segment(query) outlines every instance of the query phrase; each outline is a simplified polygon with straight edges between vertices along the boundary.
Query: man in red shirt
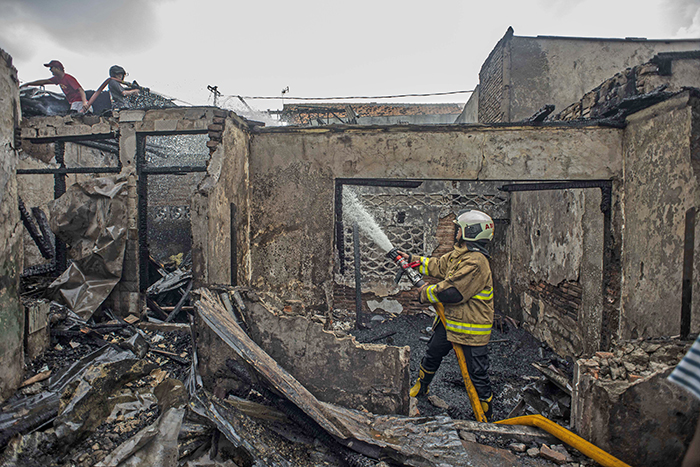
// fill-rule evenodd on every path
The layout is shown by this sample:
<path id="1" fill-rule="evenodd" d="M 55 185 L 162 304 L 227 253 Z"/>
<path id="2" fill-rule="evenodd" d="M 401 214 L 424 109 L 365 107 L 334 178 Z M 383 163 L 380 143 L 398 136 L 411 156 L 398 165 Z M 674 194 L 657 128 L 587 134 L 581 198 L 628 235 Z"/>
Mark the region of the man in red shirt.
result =
<path id="1" fill-rule="evenodd" d="M 48 79 L 43 79 L 25 83 L 19 87 L 34 86 L 41 86 L 49 84 L 54 84 L 60 86 L 70 106 L 71 111 L 84 112 L 91 109 L 87 109 L 87 98 L 84 90 L 78 82 L 72 75 L 65 73 L 62 63 L 57 60 L 53 60 L 48 63 L 43 65 L 49 68 L 53 76 Z"/>

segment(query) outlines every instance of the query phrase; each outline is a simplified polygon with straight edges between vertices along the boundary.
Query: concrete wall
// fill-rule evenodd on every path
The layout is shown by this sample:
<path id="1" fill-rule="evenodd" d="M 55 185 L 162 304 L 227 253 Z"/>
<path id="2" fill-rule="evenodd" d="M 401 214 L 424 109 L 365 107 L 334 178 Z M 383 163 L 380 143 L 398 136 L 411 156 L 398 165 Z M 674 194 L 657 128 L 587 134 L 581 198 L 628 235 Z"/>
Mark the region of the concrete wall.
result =
<path id="1" fill-rule="evenodd" d="M 478 123 L 479 95 L 479 85 L 477 85 L 471 95 L 469 99 L 465 105 L 463 110 L 459 117 L 455 121 L 454 123 L 464 124 L 465 123 Z"/>
<path id="2" fill-rule="evenodd" d="M 674 98 L 637 113 L 629 117 L 624 139 L 624 186 L 623 215 L 625 220 L 622 263 L 622 310 L 621 335 L 630 338 L 679 334 L 683 270 L 684 238 L 686 211 L 699 205 L 698 176 L 697 168 L 698 146 L 691 147 L 691 141 L 698 139 L 698 101 L 686 92 Z M 696 251 L 693 286 L 695 296 L 692 302 L 692 332 L 700 332 L 700 302 L 697 298 L 700 284 L 698 255 Z M 695 248 L 697 252 L 699 233 L 696 220 L 695 235 Z"/>
<path id="3" fill-rule="evenodd" d="M 551 127 L 494 128 L 449 126 L 427 129 L 419 127 L 397 128 L 360 128 L 340 127 L 328 129 L 261 129 L 251 138 L 251 286 L 272 291 L 285 298 L 302 300 L 310 307 L 325 311 L 331 305 L 334 222 L 334 180 L 339 177 L 412 179 L 523 180 L 610 179 L 621 175 L 621 130 L 593 127 L 585 128 Z"/>
<path id="4" fill-rule="evenodd" d="M 226 119 L 221 143 L 212 154 L 206 174 L 193 198 L 191 209 L 191 217 L 193 233 L 193 272 L 197 285 L 214 284 L 250 283 L 250 240 L 249 149 L 249 137 L 237 116 Z M 232 281 L 231 240 L 233 231 L 236 253 L 237 277 Z M 234 224 L 232 227 L 232 203 L 234 207 Z"/>
<path id="5" fill-rule="evenodd" d="M 680 341 L 676 339 L 622 341 L 609 352 L 598 352 L 593 358 L 577 360 L 575 367 L 573 385 L 571 422 L 573 430 L 585 439 L 630 465 L 656 467 L 679 466 L 695 431 L 700 403 L 691 393 L 668 380 L 667 377 L 687 351 L 693 341 Z"/>
<path id="6" fill-rule="evenodd" d="M 696 50 L 700 49 L 700 39 L 664 40 L 580 38 L 538 36 L 534 37 L 509 36 L 508 32 L 504 38 L 495 46 L 494 50 L 482 67 L 480 82 L 483 88 L 480 98 L 480 122 L 520 121 L 530 117 L 545 104 L 554 104 L 557 112 L 574 102 L 606 79 L 627 68 L 645 63 L 658 53 Z M 487 112 L 495 99 L 505 101 L 500 121 L 496 112 Z"/>
<path id="7" fill-rule="evenodd" d="M 142 308 L 141 297 L 139 293 L 138 196 L 137 187 L 138 177 L 136 169 L 138 138 L 150 135 L 176 135 L 196 133 L 208 133 L 212 137 L 210 127 L 217 112 L 227 112 L 209 107 L 185 107 L 144 110 L 125 110 L 109 118 L 94 116 L 71 116 L 33 117 L 22 122 L 21 135 L 30 155 L 23 160 L 24 168 L 46 168 L 55 161 L 52 147 L 54 141 L 78 140 L 83 141 L 100 140 L 104 138 L 118 138 L 118 155 L 105 156 L 85 150 L 74 150 L 76 145 L 66 143 L 66 157 L 70 166 L 101 165 L 116 166 L 116 156 L 122 166 L 122 174 L 128 178 L 128 239 L 121 279 L 106 302 L 120 315 L 139 314 Z M 53 179 L 51 175 L 45 176 L 23 175 L 26 191 L 39 201 L 53 196 Z M 170 185 L 181 184 L 169 199 L 182 199 L 181 193 L 192 189 L 187 183 L 196 183 L 196 177 L 180 177 Z M 198 155 L 206 154 L 207 148 L 196 148 Z M 177 156 L 186 157 L 192 151 L 184 151 Z M 76 176 L 70 176 L 66 184 L 71 183 Z M 207 141 L 205 146 L 211 148 L 212 141 Z M 93 175 L 80 175 L 89 178 Z"/>
<path id="8" fill-rule="evenodd" d="M 444 124 L 451 124 L 458 118 L 459 114 L 454 113 L 450 114 L 439 114 L 417 115 L 380 116 L 365 117 L 361 116 L 356 119 L 359 125 L 386 125 L 409 124 L 421 125 Z"/>
<path id="9" fill-rule="evenodd" d="M 19 127 L 21 116 L 18 86 L 17 72 L 12 63 L 12 57 L 0 48 L 0 366 L 4 369 L 0 381 L 0 401 L 4 401 L 12 394 L 22 381 L 24 365 L 23 346 L 25 316 L 18 294 L 19 281 L 22 265 L 22 225 L 18 209 L 16 168 L 18 160 L 15 129 Z"/>
<path id="10" fill-rule="evenodd" d="M 377 344 L 358 344 L 353 337 L 338 338 L 332 333 L 323 330 L 323 326 L 302 316 L 287 316 L 275 314 L 272 309 L 260 302 L 247 304 L 247 321 L 250 325 L 250 337 L 279 364 L 293 375 L 297 380 L 320 400 L 360 410 L 364 408 L 373 413 L 384 414 L 408 414 L 409 405 L 408 392 L 410 387 L 409 372 L 410 349 L 406 346 L 400 347 Z"/>
<path id="11" fill-rule="evenodd" d="M 515 314 L 535 337 L 547 343 L 561 355 L 574 357 L 592 353 L 599 349 L 602 320 L 604 219 L 600 209 L 601 199 L 600 188 L 514 193 L 511 199 L 512 218 L 508 241 L 510 272 L 511 314 Z"/>

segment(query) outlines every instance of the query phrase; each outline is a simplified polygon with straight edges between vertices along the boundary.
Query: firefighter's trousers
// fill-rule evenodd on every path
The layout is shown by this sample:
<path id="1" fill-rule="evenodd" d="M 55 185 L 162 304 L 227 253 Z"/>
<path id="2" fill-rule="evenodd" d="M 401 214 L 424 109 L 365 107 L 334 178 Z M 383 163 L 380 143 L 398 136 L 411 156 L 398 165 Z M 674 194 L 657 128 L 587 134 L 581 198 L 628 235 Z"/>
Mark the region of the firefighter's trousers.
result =
<path id="1" fill-rule="evenodd" d="M 470 377 L 480 399 L 487 400 L 492 394 L 491 384 L 488 373 L 489 368 L 488 351 L 487 345 L 481 346 L 475 346 L 461 345 L 466 361 Z M 433 334 L 428 344 L 426 355 L 422 360 L 421 366 L 428 372 L 435 372 L 439 367 L 443 358 L 453 349 L 453 344 L 447 340 L 446 331 L 440 320 L 435 324 Z"/>

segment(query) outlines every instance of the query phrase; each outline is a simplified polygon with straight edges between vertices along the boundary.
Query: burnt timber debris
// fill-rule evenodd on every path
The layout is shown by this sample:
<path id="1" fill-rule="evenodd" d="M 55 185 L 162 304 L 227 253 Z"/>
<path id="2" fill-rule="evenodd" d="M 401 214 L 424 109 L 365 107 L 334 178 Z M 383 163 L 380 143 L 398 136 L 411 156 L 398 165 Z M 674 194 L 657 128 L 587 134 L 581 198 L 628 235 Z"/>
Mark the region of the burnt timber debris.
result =
<path id="1" fill-rule="evenodd" d="M 394 415 L 377 415 L 320 402 L 254 343 L 240 326 L 247 301 L 261 300 L 251 290 L 224 288 L 218 290 L 200 289 L 194 291 L 196 312 L 193 325 L 148 323 L 116 318 L 107 312 L 85 321 L 60 304 L 51 304 L 52 348 L 31 364 L 37 375 L 27 379 L 20 392 L 0 408 L 0 445 L 4 446 L 3 465 L 60 465 L 68 461 L 81 465 L 114 465 L 132 458 L 146 458 L 155 466 L 184 465 L 195 459 L 230 459 L 238 465 L 315 465 L 314 456 L 333 465 L 408 465 L 412 466 L 473 465 L 473 461 L 491 459 L 492 465 L 521 465 L 511 450 L 476 443 L 499 438 L 504 446 L 521 443 L 540 447 L 560 444 L 545 432 L 533 428 L 499 426 L 452 419 L 449 415 L 409 417 Z M 197 335 L 206 331 L 217 335 L 230 349 L 244 369 L 238 374 L 250 384 L 247 399 L 232 395 L 222 400 L 203 387 L 197 364 L 197 354 L 208 350 L 197 346 Z"/>

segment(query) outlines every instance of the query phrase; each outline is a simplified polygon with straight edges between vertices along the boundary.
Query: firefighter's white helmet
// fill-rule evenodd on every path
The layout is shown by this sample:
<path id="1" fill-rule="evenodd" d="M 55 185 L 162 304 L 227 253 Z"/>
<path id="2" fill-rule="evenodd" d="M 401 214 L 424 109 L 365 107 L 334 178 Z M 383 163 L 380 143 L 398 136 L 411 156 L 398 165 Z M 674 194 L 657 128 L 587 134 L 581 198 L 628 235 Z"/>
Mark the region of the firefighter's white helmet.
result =
<path id="1" fill-rule="evenodd" d="M 460 228 L 460 234 L 458 238 L 468 241 L 475 241 L 482 240 L 491 241 L 494 234 L 494 223 L 491 217 L 483 212 L 476 210 L 466 210 L 459 214 L 454 223 Z"/>

